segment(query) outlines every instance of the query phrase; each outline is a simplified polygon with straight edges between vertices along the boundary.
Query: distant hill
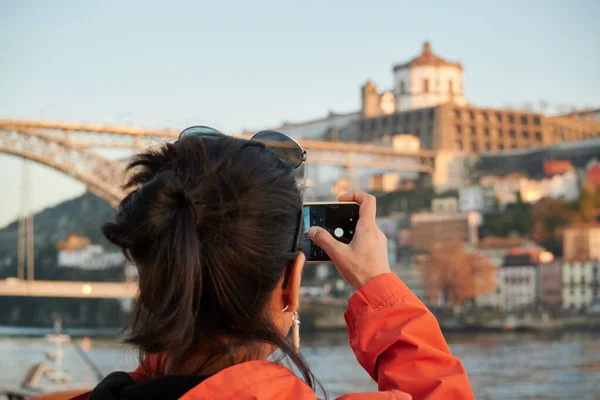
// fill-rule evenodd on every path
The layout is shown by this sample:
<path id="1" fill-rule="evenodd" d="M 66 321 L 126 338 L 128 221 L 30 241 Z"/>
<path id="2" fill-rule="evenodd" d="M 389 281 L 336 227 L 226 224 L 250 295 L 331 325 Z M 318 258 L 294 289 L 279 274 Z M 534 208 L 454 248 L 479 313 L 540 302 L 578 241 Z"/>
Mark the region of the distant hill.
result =
<path id="1" fill-rule="evenodd" d="M 109 281 L 123 281 L 123 267 L 118 267 L 89 271 L 76 268 L 57 268 L 57 241 L 66 239 L 71 234 L 86 236 L 94 243 L 100 244 L 107 248 L 112 247 L 103 236 L 100 227 L 103 222 L 111 218 L 115 212 L 107 202 L 89 193 L 46 209 L 34 215 L 35 241 L 35 278 L 42 280 Z M 0 325 L 25 326 L 52 326 L 55 317 L 60 317 L 66 327 L 123 326 L 128 318 L 118 299 L 91 299 L 8 297 L 0 297 Z M 0 279 L 17 276 L 18 230 L 18 220 L 0 230 Z"/>
<path id="2" fill-rule="evenodd" d="M 35 248 L 37 253 L 41 250 L 55 245 L 60 240 L 64 240 L 72 233 L 90 238 L 92 242 L 108 247 L 111 246 L 104 237 L 99 226 L 105 221 L 113 217 L 115 211 L 106 201 L 88 192 L 81 196 L 61 203 L 55 206 L 47 208 L 34 215 Z M 12 260 L 16 260 L 18 249 L 18 219 L 0 230 L 0 258 L 6 259 L 8 257 Z"/>

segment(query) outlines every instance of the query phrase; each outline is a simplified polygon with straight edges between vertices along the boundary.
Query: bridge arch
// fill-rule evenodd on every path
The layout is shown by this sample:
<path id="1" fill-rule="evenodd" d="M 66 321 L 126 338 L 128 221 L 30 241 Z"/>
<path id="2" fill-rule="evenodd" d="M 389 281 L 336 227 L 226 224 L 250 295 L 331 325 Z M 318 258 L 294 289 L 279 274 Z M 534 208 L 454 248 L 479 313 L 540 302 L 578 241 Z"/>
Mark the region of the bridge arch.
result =
<path id="1" fill-rule="evenodd" d="M 111 206 L 116 207 L 125 194 L 121 188 L 125 175 L 125 166 L 121 161 L 111 160 L 79 146 L 67 140 L 36 129 L 0 127 L 0 152 L 10 154 L 37 162 L 59 171 L 85 184 L 89 191 L 108 202 Z"/>

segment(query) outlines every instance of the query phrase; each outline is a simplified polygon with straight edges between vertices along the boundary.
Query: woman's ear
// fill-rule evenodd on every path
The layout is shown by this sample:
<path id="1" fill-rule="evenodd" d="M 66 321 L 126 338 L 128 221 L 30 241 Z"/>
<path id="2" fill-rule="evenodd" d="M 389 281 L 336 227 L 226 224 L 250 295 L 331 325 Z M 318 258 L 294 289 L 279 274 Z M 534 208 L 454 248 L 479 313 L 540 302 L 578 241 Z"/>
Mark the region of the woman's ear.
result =
<path id="1" fill-rule="evenodd" d="M 290 269 L 288 279 L 285 286 L 282 291 L 284 299 L 284 304 L 289 305 L 288 309 L 286 311 L 292 312 L 297 310 L 299 306 L 299 302 L 302 272 L 305 261 L 305 255 L 301 252 L 289 267 Z"/>

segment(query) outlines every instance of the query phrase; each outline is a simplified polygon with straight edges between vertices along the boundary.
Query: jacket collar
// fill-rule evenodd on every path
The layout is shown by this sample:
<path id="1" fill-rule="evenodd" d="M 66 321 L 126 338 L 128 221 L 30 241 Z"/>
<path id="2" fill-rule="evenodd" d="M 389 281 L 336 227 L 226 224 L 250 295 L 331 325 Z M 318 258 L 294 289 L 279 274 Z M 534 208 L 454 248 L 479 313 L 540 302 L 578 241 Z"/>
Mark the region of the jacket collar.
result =
<path id="1" fill-rule="evenodd" d="M 199 400 L 210 399 L 214 400 L 237 399 L 249 400 L 254 399 L 258 400 L 286 398 L 315 398 L 315 394 L 307 384 L 295 375 L 292 371 L 280 364 L 263 360 L 256 360 L 235 365 L 221 371 L 202 382 L 182 396 L 180 400 Z"/>

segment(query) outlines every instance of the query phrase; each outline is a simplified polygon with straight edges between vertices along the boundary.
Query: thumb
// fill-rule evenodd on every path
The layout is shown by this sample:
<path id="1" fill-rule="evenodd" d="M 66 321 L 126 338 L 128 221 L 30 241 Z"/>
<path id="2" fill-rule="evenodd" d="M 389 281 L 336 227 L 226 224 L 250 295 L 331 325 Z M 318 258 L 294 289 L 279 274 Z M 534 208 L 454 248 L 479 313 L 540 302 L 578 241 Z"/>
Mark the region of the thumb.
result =
<path id="1" fill-rule="evenodd" d="M 324 250 L 330 257 L 335 254 L 339 251 L 340 246 L 343 246 L 343 244 L 335 239 L 328 231 L 320 227 L 313 226 L 308 230 L 308 235 L 313 242 L 318 246 Z"/>

